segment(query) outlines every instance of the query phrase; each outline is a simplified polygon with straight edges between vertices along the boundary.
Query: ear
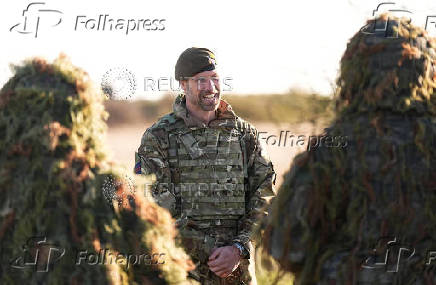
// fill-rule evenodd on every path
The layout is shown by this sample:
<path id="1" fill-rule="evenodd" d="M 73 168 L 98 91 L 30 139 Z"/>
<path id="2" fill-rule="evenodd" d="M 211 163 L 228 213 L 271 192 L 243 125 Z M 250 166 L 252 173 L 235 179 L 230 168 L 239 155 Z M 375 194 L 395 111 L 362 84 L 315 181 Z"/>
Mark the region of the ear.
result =
<path id="1" fill-rule="evenodd" d="M 183 90 L 185 93 L 185 95 L 188 88 L 188 80 L 180 80 L 179 83 L 180 81 L 180 86 Z"/>

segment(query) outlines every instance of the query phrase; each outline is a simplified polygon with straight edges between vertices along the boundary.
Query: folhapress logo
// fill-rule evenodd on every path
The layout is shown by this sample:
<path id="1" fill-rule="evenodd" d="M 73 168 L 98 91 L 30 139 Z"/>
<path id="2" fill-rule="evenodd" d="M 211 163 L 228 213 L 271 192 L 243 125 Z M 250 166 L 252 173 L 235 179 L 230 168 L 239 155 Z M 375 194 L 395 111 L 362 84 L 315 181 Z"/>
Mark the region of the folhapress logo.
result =
<path id="1" fill-rule="evenodd" d="M 44 26 L 48 25 L 52 27 L 58 26 L 62 22 L 62 18 L 61 16 L 62 12 L 58 10 L 48 9 L 44 8 L 45 2 L 31 2 L 22 13 L 23 21 L 16 24 L 11 27 L 10 32 L 15 31 L 22 34 L 33 34 L 36 39 L 40 26 Z"/>
<path id="2" fill-rule="evenodd" d="M 130 19 L 118 18 L 116 19 L 109 16 L 109 14 L 101 14 L 97 17 L 93 17 L 89 18 L 84 15 L 78 15 L 76 18 L 74 30 L 95 31 L 123 31 L 126 35 L 135 31 L 145 30 L 146 31 L 163 31 L 165 27 L 164 23 L 167 19 Z"/>
<path id="3" fill-rule="evenodd" d="M 48 272 L 50 267 L 57 261 L 63 257 L 65 253 L 65 249 L 60 247 L 56 244 L 47 242 L 46 237 L 32 237 L 27 240 L 26 244 L 22 246 L 23 255 L 15 258 L 10 262 L 10 266 L 16 269 L 23 269 L 30 268 L 37 272 Z"/>
<path id="4" fill-rule="evenodd" d="M 108 14 L 103 14 L 95 15 L 90 17 L 84 14 L 75 16 L 71 22 L 70 30 L 77 32 L 81 31 L 84 32 L 120 32 L 128 35 L 135 32 L 146 31 L 152 32 L 155 31 L 164 31 L 166 27 L 165 24 L 166 20 L 165 18 L 147 17 L 132 18 L 128 17 L 113 17 Z M 49 9 L 45 8 L 46 2 L 32 2 L 23 10 L 22 15 L 23 19 L 18 23 L 14 25 L 10 28 L 10 32 L 17 32 L 21 34 L 32 34 L 37 39 L 40 30 L 44 27 L 45 29 L 58 26 L 63 20 L 61 16 L 63 12 L 53 9 Z"/>

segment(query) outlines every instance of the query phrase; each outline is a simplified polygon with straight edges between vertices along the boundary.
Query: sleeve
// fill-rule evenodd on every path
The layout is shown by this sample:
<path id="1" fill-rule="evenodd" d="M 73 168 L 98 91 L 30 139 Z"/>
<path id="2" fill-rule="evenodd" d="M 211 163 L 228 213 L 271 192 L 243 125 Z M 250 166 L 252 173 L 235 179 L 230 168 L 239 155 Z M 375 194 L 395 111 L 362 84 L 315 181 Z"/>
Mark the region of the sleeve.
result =
<path id="1" fill-rule="evenodd" d="M 168 151 L 166 141 L 165 133 L 161 130 L 146 129 L 147 130 L 142 137 L 140 146 L 135 154 L 135 173 L 148 175 L 153 174 L 156 176 L 156 182 L 151 187 L 151 192 L 154 199 L 158 205 L 167 209 L 174 217 L 176 214 L 176 201 L 171 181 L 171 175 L 168 163 L 167 155 Z M 144 189 L 144 194 L 150 193 L 149 189 Z"/>
<path id="2" fill-rule="evenodd" d="M 264 145 L 258 140 L 257 131 L 250 133 L 249 140 L 245 143 L 246 155 L 248 159 L 247 166 L 248 186 L 248 190 L 246 194 L 246 213 L 240 221 L 239 230 L 239 234 L 232 242 L 241 242 L 248 251 L 250 248 L 251 236 L 251 232 L 257 221 L 267 214 L 266 209 L 270 199 L 276 195 L 276 192 L 273 185 L 275 181 L 276 174 L 273 168 L 273 166 L 266 151 L 266 146 Z"/>

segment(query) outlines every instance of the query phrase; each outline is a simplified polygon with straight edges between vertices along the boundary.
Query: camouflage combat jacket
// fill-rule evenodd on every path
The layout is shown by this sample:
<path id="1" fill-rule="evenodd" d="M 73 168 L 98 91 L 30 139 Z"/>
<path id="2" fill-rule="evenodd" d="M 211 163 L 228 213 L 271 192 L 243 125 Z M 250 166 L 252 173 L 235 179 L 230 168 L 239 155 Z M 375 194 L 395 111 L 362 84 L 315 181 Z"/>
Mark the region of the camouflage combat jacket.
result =
<path id="1" fill-rule="evenodd" d="M 153 195 L 158 204 L 168 209 L 176 220 L 184 246 L 197 265 L 197 269 L 190 273 L 204 284 L 217 284 L 223 281 L 207 268 L 207 260 L 213 248 L 229 245 L 240 241 L 252 254 L 252 245 L 250 239 L 250 231 L 257 217 L 265 212 L 261 210 L 268 198 L 274 196 L 273 180 L 275 180 L 275 172 L 266 152 L 259 142 L 256 129 L 247 122 L 237 117 L 228 103 L 222 99 L 216 113 L 216 118 L 206 125 L 192 117 L 187 110 L 185 97 L 181 95 L 175 99 L 173 112 L 161 118 L 144 133 L 138 151 L 135 155 L 135 172 L 145 174 L 155 173 L 158 182 L 153 186 Z M 255 284 L 254 271 L 254 261 L 252 255 L 241 261 L 239 268 L 225 280 L 226 284 Z"/>

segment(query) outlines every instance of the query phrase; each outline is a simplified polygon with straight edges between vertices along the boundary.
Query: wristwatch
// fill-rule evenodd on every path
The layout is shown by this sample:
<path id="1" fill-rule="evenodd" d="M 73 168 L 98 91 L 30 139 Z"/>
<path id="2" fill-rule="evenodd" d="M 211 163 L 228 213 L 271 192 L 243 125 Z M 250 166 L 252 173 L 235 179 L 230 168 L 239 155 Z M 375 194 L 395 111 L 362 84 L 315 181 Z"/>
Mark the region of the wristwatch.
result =
<path id="1" fill-rule="evenodd" d="M 232 244 L 236 247 L 237 247 L 240 253 L 240 257 L 244 259 L 248 259 L 249 257 L 249 253 L 247 249 L 239 242 L 236 242 Z"/>

